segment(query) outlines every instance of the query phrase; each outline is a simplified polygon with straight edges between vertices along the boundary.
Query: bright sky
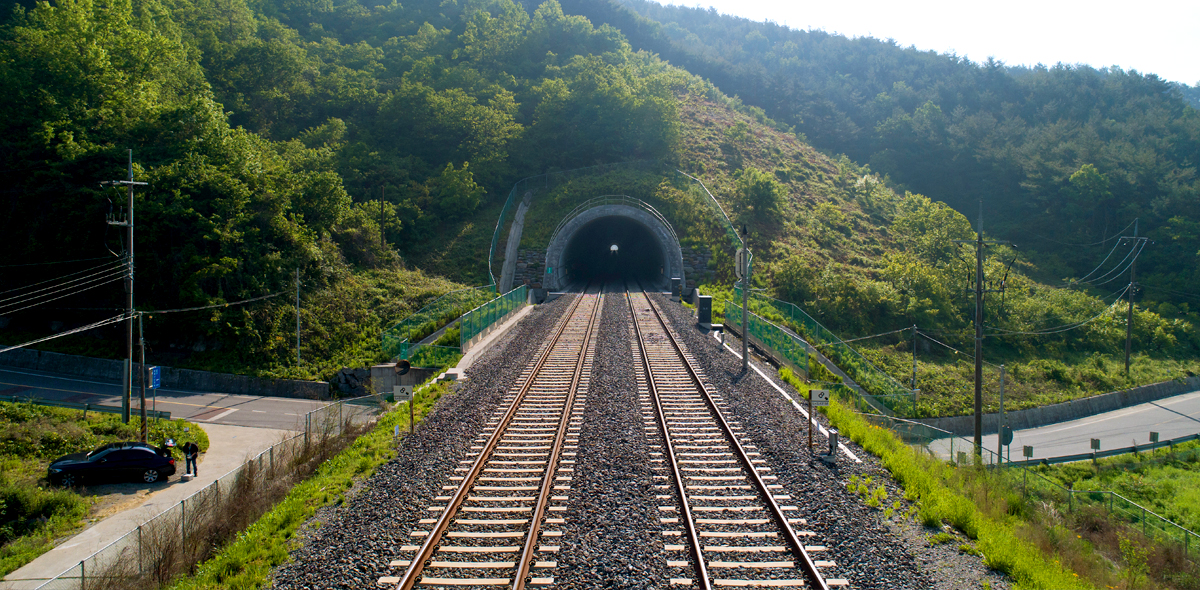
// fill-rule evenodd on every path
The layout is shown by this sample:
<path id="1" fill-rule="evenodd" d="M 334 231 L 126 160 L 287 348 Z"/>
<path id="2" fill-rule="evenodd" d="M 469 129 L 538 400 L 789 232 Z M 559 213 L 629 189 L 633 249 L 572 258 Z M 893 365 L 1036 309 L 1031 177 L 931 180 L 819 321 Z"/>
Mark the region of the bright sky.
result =
<path id="1" fill-rule="evenodd" d="M 802 2 L 775 0 L 657 0 L 662 3 L 716 8 L 720 12 L 759 21 L 771 20 L 795 29 L 819 29 L 852 37 L 869 36 L 881 39 L 892 38 L 902 46 L 960 55 L 979 63 L 991 56 L 1010 65 L 1082 63 L 1098 68 L 1115 65 L 1191 85 L 1200 85 L 1200 0 L 1011 0 L 999 3 L 952 0 L 831 0 Z"/>

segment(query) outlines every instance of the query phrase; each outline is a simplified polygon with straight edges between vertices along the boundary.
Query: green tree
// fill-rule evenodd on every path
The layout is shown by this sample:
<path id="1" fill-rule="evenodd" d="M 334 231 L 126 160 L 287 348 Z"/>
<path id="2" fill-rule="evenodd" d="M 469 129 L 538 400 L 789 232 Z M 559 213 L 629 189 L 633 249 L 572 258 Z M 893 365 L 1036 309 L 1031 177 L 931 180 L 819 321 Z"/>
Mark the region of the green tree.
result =
<path id="1" fill-rule="evenodd" d="M 734 211 L 740 223 L 768 224 L 772 222 L 772 217 L 780 213 L 787 196 L 787 188 L 777 181 L 774 175 L 751 166 L 743 169 L 737 174 L 735 182 L 736 196 Z"/>

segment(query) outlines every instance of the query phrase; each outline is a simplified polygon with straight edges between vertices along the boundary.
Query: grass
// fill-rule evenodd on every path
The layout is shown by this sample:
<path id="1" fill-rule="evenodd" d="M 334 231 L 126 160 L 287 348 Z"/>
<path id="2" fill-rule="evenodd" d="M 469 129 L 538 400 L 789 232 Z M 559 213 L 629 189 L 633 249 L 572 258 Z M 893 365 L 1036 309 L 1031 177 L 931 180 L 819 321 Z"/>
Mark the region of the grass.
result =
<path id="1" fill-rule="evenodd" d="M 1123 358 L 1095 353 L 1068 355 L 1057 358 L 1038 358 L 1017 355 L 1011 352 L 1009 357 L 988 357 L 988 363 L 1005 363 L 1007 368 L 1005 380 L 1005 410 L 1012 411 L 1044 406 L 1137 386 L 1179 379 L 1200 373 L 1200 359 L 1176 359 L 1138 354 L 1131 361 L 1131 378 L 1125 379 Z M 920 390 L 917 407 L 917 417 L 930 417 L 966 415 L 973 411 L 971 390 L 974 379 L 973 361 L 967 356 L 935 351 L 918 353 L 916 385 Z M 854 348 L 875 366 L 906 386 L 911 382 L 913 369 L 911 341 L 892 344 L 881 344 L 864 341 L 854 343 Z M 985 412 L 998 412 L 1000 377 L 997 368 L 986 365 L 983 378 Z M 714 322 L 724 321 L 724 306 L 734 299 L 734 289 L 720 285 L 701 285 L 702 293 L 713 296 Z M 772 308 L 752 300 L 750 310 L 778 324 L 798 330 Z M 861 385 L 872 393 L 871 380 L 856 372 L 857 366 L 840 366 Z M 820 380 L 837 381 L 828 377 Z M 815 371 L 822 372 L 818 364 Z"/>
<path id="2" fill-rule="evenodd" d="M 54 547 L 56 541 L 79 530 L 82 526 L 97 498 L 81 494 L 77 491 L 53 488 L 45 478 L 50 461 L 66 454 L 91 450 L 104 443 L 138 439 L 141 423 L 135 415 L 128 424 L 123 424 L 118 415 L 89 412 L 84 420 L 82 411 L 36 405 L 31 403 L 0 402 L 0 575 L 7 575 Z M 207 435 L 195 425 L 182 420 L 150 422 L 148 441 L 159 445 L 168 437 L 178 441 L 195 440 L 203 451 L 210 445 Z M 176 450 L 177 461 L 182 462 L 182 455 Z"/>
<path id="3" fill-rule="evenodd" d="M 246 590 L 265 587 L 269 582 L 272 570 L 289 559 L 289 547 L 300 527 L 322 507 L 340 502 L 357 479 L 369 477 L 377 467 L 394 457 L 393 429 L 398 426 L 402 432 L 408 428 L 408 411 L 392 411 L 383 415 L 374 428 L 356 440 L 351 445 L 322 464 L 311 477 L 292 488 L 280 502 L 206 562 L 200 564 L 192 575 L 177 580 L 168 587 L 178 590 L 208 590 L 223 589 Z M 414 409 L 418 421 L 428 413 L 440 397 L 450 392 L 449 384 L 438 384 L 421 389 L 417 394 Z"/>
<path id="4" fill-rule="evenodd" d="M 918 453 L 903 443 L 888 430 L 871 425 L 837 400 L 831 400 L 831 405 L 825 410 L 831 422 L 840 432 L 876 456 L 905 490 L 905 498 L 918 505 L 917 518 L 925 526 L 939 529 L 946 523 L 966 535 L 983 555 L 986 566 L 1011 576 L 1018 588 L 1043 589 L 1063 589 L 1103 587 L 1080 577 L 1052 552 L 1022 533 L 1025 527 L 1036 526 L 1020 516 L 1026 509 L 1018 497 L 1001 492 L 985 471 L 960 470 Z M 793 386 L 802 385 L 794 375 L 781 373 L 781 378 Z"/>

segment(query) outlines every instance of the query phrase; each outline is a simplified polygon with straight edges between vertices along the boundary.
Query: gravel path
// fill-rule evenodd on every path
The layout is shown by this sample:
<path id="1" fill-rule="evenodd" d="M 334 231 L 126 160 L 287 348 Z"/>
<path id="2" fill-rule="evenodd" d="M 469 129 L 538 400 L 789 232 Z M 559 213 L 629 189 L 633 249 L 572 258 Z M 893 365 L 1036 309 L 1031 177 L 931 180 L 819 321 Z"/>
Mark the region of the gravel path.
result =
<path id="1" fill-rule="evenodd" d="M 831 468 L 815 458 L 807 449 L 807 432 L 801 415 L 757 374 L 741 375 L 741 362 L 696 328 L 688 310 L 657 295 L 659 302 L 712 384 L 720 390 L 786 491 L 806 513 L 807 529 L 818 533 L 813 543 L 829 546 L 830 552 L 816 557 L 837 562 L 831 575 L 849 579 L 852 589 L 935 589 L 980 588 L 983 581 L 995 589 L 1010 587 L 1006 580 L 982 566 L 981 560 L 957 550 L 966 539 L 932 546 L 927 539 L 934 532 L 899 516 L 907 507 L 900 490 L 874 458 L 851 442 L 845 442 L 865 463 L 842 460 Z M 374 588 L 379 577 L 404 573 L 387 563 L 401 556 L 400 546 L 419 543 L 408 535 L 458 465 L 490 413 L 544 340 L 546 333 L 570 303 L 570 296 L 539 306 L 468 371 L 467 381 L 443 399 L 412 436 L 399 440 L 396 457 L 354 488 L 342 504 L 324 509 L 302 530 L 290 561 L 275 572 L 273 589 Z M 648 444 L 637 395 L 628 306 L 620 296 L 606 297 L 593 377 L 587 401 L 567 513 L 554 570 L 555 588 L 667 588 L 669 577 L 658 518 Z M 890 520 L 845 488 L 852 476 L 868 477 L 888 490 L 886 506 L 899 499 L 903 505 Z"/>

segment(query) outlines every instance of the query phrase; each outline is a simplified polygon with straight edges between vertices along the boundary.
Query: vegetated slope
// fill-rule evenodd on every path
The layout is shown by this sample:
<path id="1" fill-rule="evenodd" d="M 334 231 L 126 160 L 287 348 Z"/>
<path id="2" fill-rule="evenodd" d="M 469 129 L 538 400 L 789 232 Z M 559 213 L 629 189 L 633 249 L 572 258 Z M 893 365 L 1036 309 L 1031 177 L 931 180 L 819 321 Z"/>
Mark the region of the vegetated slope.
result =
<path id="1" fill-rule="evenodd" d="M 643 0 L 565 1 L 564 9 L 621 28 L 635 48 L 650 50 L 702 77 L 802 133 L 818 148 L 847 155 L 900 186 L 947 203 L 974 219 L 979 199 L 984 201 L 990 234 L 1019 242 L 1028 257 L 1038 258 L 1046 281 L 1085 276 L 1104 256 L 1113 243 L 1093 244 L 1116 235 L 1133 233 L 1126 226 L 1139 217 L 1141 234 L 1158 240 L 1140 260 L 1138 275 L 1146 285 L 1146 304 L 1169 302 L 1163 313 L 1196 321 L 1184 303 L 1195 307 L 1200 297 L 1192 286 L 1200 276 L 1200 233 L 1193 221 L 1200 213 L 1200 115 L 1193 100 L 1198 90 L 1134 71 L 1063 65 L 1014 68 L 992 60 L 978 64 L 957 56 L 926 52 L 871 38 L 850 39 L 820 31 L 798 31 L 773 23 L 758 23 L 702 9 Z"/>
<path id="2" fill-rule="evenodd" d="M 0 33 L 0 76 L 7 91 L 0 98 L 0 165 L 9 178 L 3 227 L 14 239 L 3 262 L 25 264 L 105 257 L 122 249 L 121 234 L 105 224 L 105 214 L 120 211 L 123 194 L 97 187 L 97 181 L 125 177 L 126 149 L 134 148 L 136 180 L 150 183 L 137 189 L 137 304 L 143 310 L 217 305 L 202 313 L 158 317 L 151 326 L 152 356 L 174 350 L 220 350 L 205 366 L 288 375 L 327 374 L 338 362 L 370 363 L 377 354 L 363 348 L 382 324 L 450 286 L 400 271 L 402 255 L 477 285 L 486 274 L 477 253 L 465 264 L 444 261 L 444 238 L 465 232 L 476 209 L 505 196 L 514 169 L 569 167 L 614 159 L 667 156 L 675 142 L 678 116 L 672 86 L 681 73 L 630 49 L 618 32 L 563 15 L 553 2 L 532 15 L 505 1 L 442 7 L 434 1 L 370 7 L 356 2 L 320 6 L 141 0 L 100 4 L 85 0 L 67 0 L 12 12 Z M 10 342 L 60 322 L 70 327 L 112 315 L 124 297 L 117 282 L 58 303 L 60 309 L 6 307 Z M 308 366 L 290 368 L 293 316 L 286 297 L 247 307 L 220 307 L 226 302 L 292 291 L 298 268 L 302 285 L 302 340 L 310 345 Z M 81 266 L 6 266 L 5 284 L 32 284 L 102 263 L 85 260 Z M 369 308 L 374 293 L 401 299 L 383 310 Z"/>

